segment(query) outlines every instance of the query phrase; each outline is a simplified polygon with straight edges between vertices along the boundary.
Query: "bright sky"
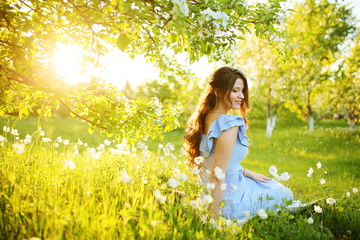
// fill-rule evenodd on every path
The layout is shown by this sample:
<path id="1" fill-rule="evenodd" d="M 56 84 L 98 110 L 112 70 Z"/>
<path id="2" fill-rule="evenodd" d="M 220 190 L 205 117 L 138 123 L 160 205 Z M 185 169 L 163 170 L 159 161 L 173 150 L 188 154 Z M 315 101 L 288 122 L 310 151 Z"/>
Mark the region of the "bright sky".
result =
<path id="1" fill-rule="evenodd" d="M 92 73 L 121 88 L 122 88 L 128 80 L 133 88 L 147 80 L 157 79 L 159 75 L 159 70 L 154 67 L 151 63 L 146 62 L 144 58 L 140 57 L 130 60 L 127 55 L 115 48 L 114 51 L 101 59 L 102 68 Z M 72 84 L 79 82 L 89 82 L 91 72 L 86 74 L 80 72 L 81 67 L 80 63 L 82 50 L 78 47 L 58 44 L 58 49 L 53 59 L 58 73 L 69 83 Z M 201 79 L 205 79 L 214 69 L 215 63 L 209 63 L 205 57 L 198 62 L 191 65 L 191 68 L 195 75 Z M 353 11 L 359 20 L 360 18 L 360 0 L 342 0 L 346 3 L 354 7 Z M 285 8 L 292 8 L 294 2 L 303 1 L 301 0 L 288 0 L 284 5 Z M 249 4 L 256 2 L 267 2 L 267 0 L 248 0 Z M 180 62 L 185 62 L 185 56 L 180 56 Z M 360 28 L 360 24 L 358 21 L 358 25 Z"/>

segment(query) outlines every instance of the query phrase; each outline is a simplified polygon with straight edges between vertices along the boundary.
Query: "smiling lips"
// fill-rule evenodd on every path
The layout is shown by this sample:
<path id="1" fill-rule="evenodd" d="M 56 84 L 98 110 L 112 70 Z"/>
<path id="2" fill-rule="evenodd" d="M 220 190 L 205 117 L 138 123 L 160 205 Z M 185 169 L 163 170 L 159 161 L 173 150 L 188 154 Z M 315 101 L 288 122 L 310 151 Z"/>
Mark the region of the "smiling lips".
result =
<path id="1" fill-rule="evenodd" d="M 240 99 L 239 101 L 235 101 L 235 103 L 239 104 L 240 106 L 242 101 Z"/>

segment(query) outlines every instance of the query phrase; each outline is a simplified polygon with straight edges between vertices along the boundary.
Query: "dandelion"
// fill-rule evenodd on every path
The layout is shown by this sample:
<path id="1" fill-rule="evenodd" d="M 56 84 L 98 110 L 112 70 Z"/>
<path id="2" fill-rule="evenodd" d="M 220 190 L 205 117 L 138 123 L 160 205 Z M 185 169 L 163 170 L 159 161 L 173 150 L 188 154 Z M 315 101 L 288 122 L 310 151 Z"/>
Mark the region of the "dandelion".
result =
<path id="1" fill-rule="evenodd" d="M 205 194 L 205 196 L 204 194 L 202 198 L 202 202 L 205 206 L 205 204 L 209 204 L 213 202 L 213 199 L 211 195 L 209 194 Z"/>
<path id="2" fill-rule="evenodd" d="M 72 170 L 76 168 L 76 166 L 74 162 L 75 161 L 69 160 L 64 160 L 63 163 L 65 168 Z"/>
<path id="3" fill-rule="evenodd" d="M 358 193 L 358 189 L 356 188 L 354 188 L 352 189 L 353 193 Z"/>
<path id="4" fill-rule="evenodd" d="M 325 179 L 320 179 L 319 182 L 320 180 L 320 184 L 325 184 L 326 183 Z"/>
<path id="5" fill-rule="evenodd" d="M 129 183 L 131 180 L 131 178 L 126 171 L 127 170 L 123 170 L 121 173 L 121 181 L 126 182 L 124 183 Z"/>
<path id="6" fill-rule="evenodd" d="M 215 188 L 215 184 L 213 183 L 207 183 L 206 185 L 206 189 L 210 190 L 209 191 L 214 189 Z"/>
<path id="7" fill-rule="evenodd" d="M 11 146 L 13 146 L 14 151 L 16 154 L 20 154 L 24 153 L 25 149 L 25 145 L 21 143 L 15 143 Z"/>
<path id="8" fill-rule="evenodd" d="M 309 225 L 310 224 L 313 224 L 314 223 L 314 219 L 311 217 L 309 217 L 307 221 Z"/>
<path id="9" fill-rule="evenodd" d="M 221 168 L 217 167 L 216 166 L 214 170 L 216 178 L 220 180 L 221 180 L 225 178 L 225 174 L 223 172 Z"/>
<path id="10" fill-rule="evenodd" d="M 220 188 L 223 192 L 226 188 L 227 184 L 224 183 L 220 185 Z"/>
<path id="11" fill-rule="evenodd" d="M 201 164 L 204 160 L 205 159 L 201 156 L 197 156 L 199 157 L 195 157 L 194 160 L 194 161 L 197 165 Z"/>
<path id="12" fill-rule="evenodd" d="M 175 188 L 179 186 L 180 185 L 178 181 L 177 180 L 173 178 L 169 178 L 168 181 L 168 185 L 173 188 Z"/>
<path id="13" fill-rule="evenodd" d="M 317 213 L 322 213 L 322 208 L 320 206 L 314 205 L 314 211 Z"/>
<path id="14" fill-rule="evenodd" d="M 264 209 L 260 209 L 257 211 L 257 215 L 262 219 L 266 219 L 268 216 L 265 210 Z"/>
<path id="15" fill-rule="evenodd" d="M 162 195 L 160 191 L 157 189 L 153 191 L 153 193 L 156 199 L 162 204 L 164 204 L 166 200 L 166 196 Z"/>
<path id="16" fill-rule="evenodd" d="M 347 192 L 346 195 L 348 197 L 352 196 L 351 195 L 350 192 Z"/>
<path id="17" fill-rule="evenodd" d="M 327 204 L 331 205 L 335 204 L 336 200 L 333 198 L 327 198 L 326 201 Z"/>
<path id="18" fill-rule="evenodd" d="M 314 172 L 313 168 L 310 167 L 308 171 L 308 172 L 307 176 L 310 177 L 312 177 L 313 172 Z"/>
<path id="19" fill-rule="evenodd" d="M 196 175 L 197 175 L 201 172 L 200 171 L 198 167 L 194 167 L 192 170 L 192 173 Z"/>
<path id="20" fill-rule="evenodd" d="M 316 165 L 319 170 L 322 166 L 322 165 L 319 161 Z"/>

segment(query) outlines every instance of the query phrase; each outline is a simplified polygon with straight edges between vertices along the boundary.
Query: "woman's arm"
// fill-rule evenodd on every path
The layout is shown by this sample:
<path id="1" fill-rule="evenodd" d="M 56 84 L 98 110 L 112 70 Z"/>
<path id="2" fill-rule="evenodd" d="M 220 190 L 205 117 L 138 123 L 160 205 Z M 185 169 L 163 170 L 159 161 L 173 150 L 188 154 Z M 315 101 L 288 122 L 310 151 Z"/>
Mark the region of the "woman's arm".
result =
<path id="1" fill-rule="evenodd" d="M 213 199 L 213 203 L 209 207 L 213 214 L 213 218 L 216 219 L 218 218 L 220 208 L 220 204 L 223 198 L 224 191 L 221 189 L 221 185 L 225 183 L 225 177 L 221 179 L 218 178 L 215 173 L 215 168 L 217 167 L 221 168 L 224 174 L 226 173 L 235 144 L 238 132 L 238 127 L 233 127 L 229 129 L 222 132 L 220 136 L 216 140 L 213 163 L 211 167 L 210 182 L 215 184 L 215 188 L 211 192 Z"/>
<path id="2" fill-rule="evenodd" d="M 243 171 L 243 175 L 246 177 L 250 178 L 256 181 L 264 182 L 266 183 L 271 180 L 271 178 L 264 176 L 264 175 L 253 172 L 247 169 L 244 169 Z"/>

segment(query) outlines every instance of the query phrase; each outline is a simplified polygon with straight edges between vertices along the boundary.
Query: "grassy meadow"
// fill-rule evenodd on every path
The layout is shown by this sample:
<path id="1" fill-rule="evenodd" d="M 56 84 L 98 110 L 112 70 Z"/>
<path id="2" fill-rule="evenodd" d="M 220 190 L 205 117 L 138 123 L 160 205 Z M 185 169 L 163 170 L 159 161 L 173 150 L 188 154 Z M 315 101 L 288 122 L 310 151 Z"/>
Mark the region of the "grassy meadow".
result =
<path id="1" fill-rule="evenodd" d="M 119 143 L 96 132 L 91 135 L 87 134 L 87 124 L 73 119 L 46 119 L 39 121 L 35 119 L 16 121 L 2 118 L 0 125 L 0 239 L 206 239 L 360 239 L 360 195 L 357 191 L 360 187 L 360 131 L 349 132 L 346 123 L 335 121 L 316 123 L 314 133 L 308 132 L 305 123 L 294 121 L 279 121 L 271 139 L 265 137 L 265 122 L 253 120 L 247 134 L 250 139 L 249 155 L 241 162 L 245 168 L 268 175 L 270 166 L 276 166 L 280 173 L 289 172 L 290 180 L 281 182 L 292 189 L 295 199 L 307 202 L 319 200 L 315 206 L 306 207 L 296 212 L 291 212 L 284 209 L 278 212 L 267 212 L 267 217 L 253 216 L 245 224 L 220 218 L 215 224 L 207 213 L 207 204 L 201 201 L 201 192 L 205 191 L 198 183 L 197 175 L 186 166 L 181 148 L 184 130 L 176 130 L 165 135 L 165 139 L 160 142 L 139 142 L 131 147 L 124 142 Z"/>

